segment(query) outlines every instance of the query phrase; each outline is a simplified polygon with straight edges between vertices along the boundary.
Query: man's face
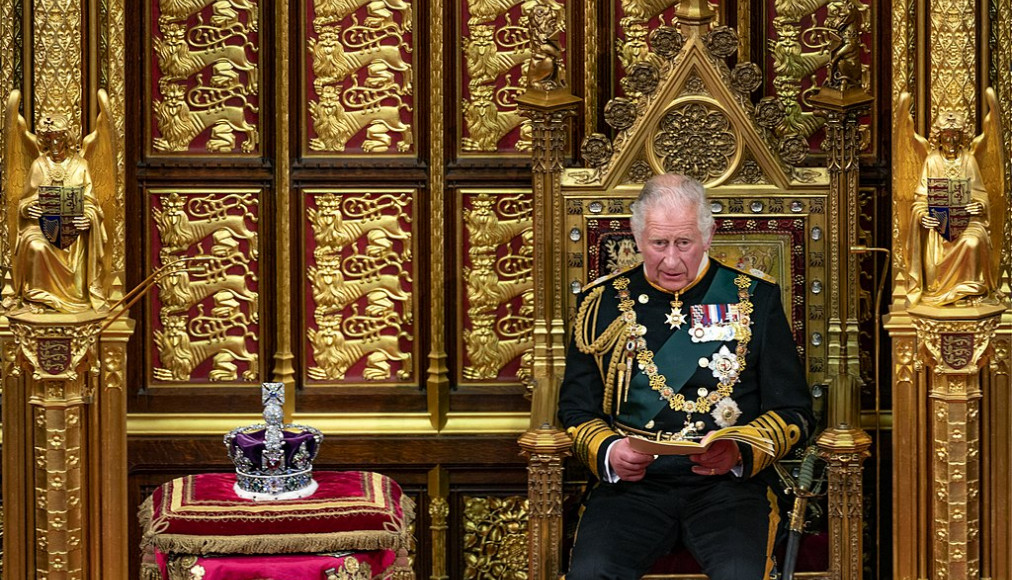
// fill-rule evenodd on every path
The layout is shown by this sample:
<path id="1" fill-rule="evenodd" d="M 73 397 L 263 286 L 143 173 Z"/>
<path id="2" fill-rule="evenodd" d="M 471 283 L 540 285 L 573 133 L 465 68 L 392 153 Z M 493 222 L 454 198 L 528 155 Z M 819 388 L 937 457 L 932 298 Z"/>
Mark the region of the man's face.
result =
<path id="1" fill-rule="evenodd" d="M 647 279 L 663 289 L 674 292 L 681 290 L 694 281 L 703 258 L 712 241 L 713 231 L 700 232 L 697 221 L 697 208 L 690 206 L 677 207 L 674 211 L 658 208 L 650 209 L 645 217 L 645 227 L 637 243 L 644 260 L 644 269 Z"/>

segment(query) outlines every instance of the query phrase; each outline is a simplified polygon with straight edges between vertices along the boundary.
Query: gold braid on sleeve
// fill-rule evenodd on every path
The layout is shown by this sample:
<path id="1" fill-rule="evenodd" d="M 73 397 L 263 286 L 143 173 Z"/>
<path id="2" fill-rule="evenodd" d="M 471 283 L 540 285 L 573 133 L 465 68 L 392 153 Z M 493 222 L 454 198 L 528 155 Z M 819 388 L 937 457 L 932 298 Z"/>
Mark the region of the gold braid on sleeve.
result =
<path id="1" fill-rule="evenodd" d="M 574 455 L 588 467 L 599 478 L 597 457 L 602 446 L 609 437 L 617 434 L 603 419 L 593 419 L 577 426 L 569 428 L 567 432 L 573 440 L 573 449 Z"/>
<path id="2" fill-rule="evenodd" d="M 786 423 L 775 411 L 768 411 L 746 425 L 745 430 L 751 431 L 757 436 L 765 438 L 771 441 L 773 446 L 773 456 L 759 451 L 753 451 L 753 463 L 750 476 L 754 476 L 787 454 L 800 438 L 800 428 L 796 425 Z"/>

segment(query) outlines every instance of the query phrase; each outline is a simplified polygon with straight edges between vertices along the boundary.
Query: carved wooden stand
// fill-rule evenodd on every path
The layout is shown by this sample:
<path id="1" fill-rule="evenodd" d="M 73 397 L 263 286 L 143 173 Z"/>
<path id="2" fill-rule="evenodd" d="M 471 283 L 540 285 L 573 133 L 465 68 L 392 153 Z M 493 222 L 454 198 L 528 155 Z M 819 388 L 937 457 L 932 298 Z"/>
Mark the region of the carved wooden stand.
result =
<path id="1" fill-rule="evenodd" d="M 120 320 L 98 336 L 106 315 L 91 311 L 79 314 L 12 314 L 0 324 L 0 345 L 3 355 L 3 482 L 5 543 L 3 569 L 5 578 L 91 579 L 128 577 L 126 443 L 125 375 L 126 343 L 133 330 L 133 322 Z"/>

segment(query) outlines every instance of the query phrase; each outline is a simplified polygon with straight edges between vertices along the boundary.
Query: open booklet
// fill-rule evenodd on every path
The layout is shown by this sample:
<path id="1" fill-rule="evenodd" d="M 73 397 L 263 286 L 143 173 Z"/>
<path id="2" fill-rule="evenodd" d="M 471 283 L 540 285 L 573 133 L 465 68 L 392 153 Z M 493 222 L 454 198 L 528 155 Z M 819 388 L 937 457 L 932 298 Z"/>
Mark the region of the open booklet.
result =
<path id="1" fill-rule="evenodd" d="M 723 440 L 729 440 L 747 444 L 756 450 L 772 456 L 774 452 L 773 442 L 768 438 L 757 435 L 754 429 L 744 426 L 732 426 L 709 432 L 699 440 L 653 440 L 635 436 L 629 437 L 629 444 L 635 450 L 642 453 L 654 455 L 691 455 L 703 453 L 714 441 Z"/>

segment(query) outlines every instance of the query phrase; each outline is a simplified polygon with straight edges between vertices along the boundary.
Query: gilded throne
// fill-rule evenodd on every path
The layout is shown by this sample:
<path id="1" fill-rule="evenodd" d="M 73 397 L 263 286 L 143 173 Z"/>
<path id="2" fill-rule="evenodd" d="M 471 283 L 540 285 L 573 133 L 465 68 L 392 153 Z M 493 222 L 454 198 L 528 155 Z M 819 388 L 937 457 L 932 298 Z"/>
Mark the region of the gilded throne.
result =
<path id="1" fill-rule="evenodd" d="M 739 269 L 777 281 L 818 412 L 834 427 L 817 436 L 818 454 L 826 463 L 825 525 L 831 545 L 822 545 L 817 563 L 797 577 L 858 577 L 861 567 L 861 470 L 871 440 L 861 429 L 853 396 L 861 381 L 855 375 L 856 338 L 841 331 L 840 320 L 858 316 L 846 297 L 848 285 L 856 285 L 856 274 L 846 258 L 856 234 L 839 216 L 856 211 L 856 176 L 833 163 L 828 167 L 803 165 L 804 154 L 798 154 L 798 134 L 782 131 L 785 112 L 773 98 L 752 105 L 751 94 L 762 84 L 758 67 L 748 62 L 726 63 L 738 50 L 736 31 L 713 23 L 713 15 L 692 2 L 683 2 L 675 13 L 679 26 L 659 26 L 651 32 L 651 50 L 625 69 L 624 96 L 610 99 L 603 111 L 614 137 L 591 133 L 580 147 L 586 167 L 563 169 L 565 118 L 575 114 L 576 102 L 561 82 L 540 83 L 534 77 L 522 102 L 534 128 L 535 236 L 543 241 L 535 244 L 535 328 L 531 425 L 519 441 L 530 462 L 530 575 L 535 578 L 556 578 L 565 568 L 565 507 L 581 481 L 575 470 L 563 467 L 570 453 L 568 437 L 556 427 L 556 398 L 576 295 L 594 279 L 635 264 L 640 259 L 629 231 L 630 205 L 644 182 L 656 173 L 684 173 L 704 183 L 718 227 L 710 256 Z M 828 131 L 855 131 L 854 117 L 871 99 L 845 82 L 828 82 L 821 105 L 828 111 Z M 647 575 L 651 578 L 704 578 L 681 564 Z M 840 147 L 857 147 L 857 140 L 839 140 Z"/>

